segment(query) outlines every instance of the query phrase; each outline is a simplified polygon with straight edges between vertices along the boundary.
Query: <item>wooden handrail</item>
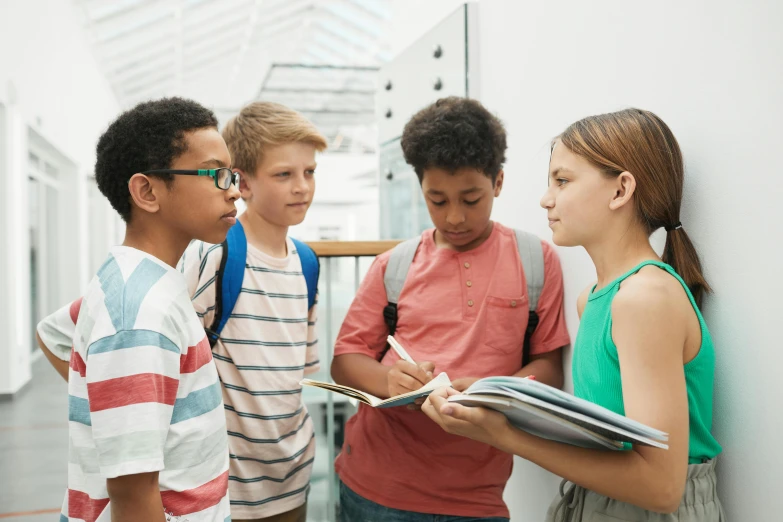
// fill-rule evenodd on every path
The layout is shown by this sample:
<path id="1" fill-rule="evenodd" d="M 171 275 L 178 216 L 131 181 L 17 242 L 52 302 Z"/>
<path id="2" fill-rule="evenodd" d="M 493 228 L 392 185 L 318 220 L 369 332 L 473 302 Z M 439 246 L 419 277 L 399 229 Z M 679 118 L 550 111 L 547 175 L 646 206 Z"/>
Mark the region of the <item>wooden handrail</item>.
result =
<path id="1" fill-rule="evenodd" d="M 376 256 L 385 252 L 391 249 L 401 242 L 397 240 L 387 240 L 383 241 L 312 241 L 307 243 L 319 257 L 365 257 Z"/>

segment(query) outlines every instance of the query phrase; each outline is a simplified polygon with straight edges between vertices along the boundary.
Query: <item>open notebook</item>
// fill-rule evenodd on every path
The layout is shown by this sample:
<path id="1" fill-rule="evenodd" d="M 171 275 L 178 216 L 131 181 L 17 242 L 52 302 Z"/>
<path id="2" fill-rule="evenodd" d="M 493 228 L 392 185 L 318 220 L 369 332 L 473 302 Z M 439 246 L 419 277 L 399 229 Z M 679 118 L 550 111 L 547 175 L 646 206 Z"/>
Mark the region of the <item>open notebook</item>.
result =
<path id="1" fill-rule="evenodd" d="M 405 405 L 413 403 L 417 398 L 426 397 L 435 389 L 445 387 L 450 387 L 451 383 L 449 378 L 446 373 L 441 373 L 418 390 L 386 399 L 380 399 L 368 393 L 338 384 L 304 379 L 299 383 L 302 385 L 316 387 L 356 399 L 372 407 L 385 408 Z"/>
<path id="2" fill-rule="evenodd" d="M 516 377 L 490 377 L 477 381 L 462 394 L 449 397 L 450 401 L 469 406 L 482 406 L 502 412 L 518 428 L 541 437 L 578 446 L 622 450 L 627 443 L 646 445 L 668 450 L 668 434 L 644 425 L 600 406 L 534 380 Z"/>

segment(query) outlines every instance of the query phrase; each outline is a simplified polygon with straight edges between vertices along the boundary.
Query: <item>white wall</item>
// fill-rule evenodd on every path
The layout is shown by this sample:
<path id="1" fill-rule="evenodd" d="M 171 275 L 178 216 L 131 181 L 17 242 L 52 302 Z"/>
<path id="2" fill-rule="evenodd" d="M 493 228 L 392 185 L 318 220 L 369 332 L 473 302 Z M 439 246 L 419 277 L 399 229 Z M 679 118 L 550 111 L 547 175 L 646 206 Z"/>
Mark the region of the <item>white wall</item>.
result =
<path id="1" fill-rule="evenodd" d="M 26 120 L 50 140 L 61 150 L 87 170 L 92 170 L 95 146 L 99 134 L 116 115 L 119 109 L 117 102 L 106 80 L 100 73 L 88 46 L 87 33 L 76 16 L 71 2 L 56 0 L 8 0 L 0 3 L 0 18 L 3 22 L 3 29 L 0 34 L 0 98 L 10 101 L 9 82 L 13 84 L 18 105 Z"/>
<path id="2" fill-rule="evenodd" d="M 482 101 L 506 122 L 509 134 L 506 190 L 498 201 L 495 217 L 508 225 L 523 227 L 551 239 L 544 213 L 537 204 L 545 188 L 549 140 L 572 122 L 584 116 L 634 106 L 655 111 L 672 127 L 684 151 L 687 170 L 682 222 L 699 249 L 715 293 L 706 300 L 704 311 L 715 340 L 717 352 L 715 433 L 725 450 L 719 461 L 719 490 L 730 521 L 780 520 L 778 497 L 783 475 L 780 369 L 783 365 L 779 326 L 783 285 L 778 265 L 780 259 L 779 232 L 783 219 L 779 198 L 783 188 L 776 154 L 783 140 L 783 70 L 781 66 L 783 5 L 773 1 L 651 2 L 600 1 L 528 2 L 485 0 L 480 3 Z M 507 491 L 513 521 L 541 520 L 548 501 L 555 493 L 558 480 L 532 465 L 518 461 Z M 575 298 L 594 276 L 588 257 L 578 249 L 559 249 L 565 275 L 568 325 L 573 339 L 577 326 Z"/>
<path id="3" fill-rule="evenodd" d="M 85 35 L 71 3 L 57 0 L 9 0 L 0 2 L 0 103 L 5 107 L 2 125 L 6 149 L 0 162 L 0 178 L 3 210 L 0 221 L 2 291 L 3 299 L 0 308 L 0 394 L 14 393 L 29 380 L 31 326 L 29 315 L 29 255 L 27 189 L 27 134 L 31 128 L 75 167 L 68 182 L 68 206 L 60 205 L 59 217 L 69 237 L 70 248 L 61 259 L 49 261 L 64 264 L 68 276 L 58 281 L 60 295 L 67 299 L 76 297 L 89 279 L 87 224 L 87 175 L 93 170 L 95 145 L 99 135 L 117 114 L 119 107 L 106 82 L 99 72 L 88 47 Z"/>

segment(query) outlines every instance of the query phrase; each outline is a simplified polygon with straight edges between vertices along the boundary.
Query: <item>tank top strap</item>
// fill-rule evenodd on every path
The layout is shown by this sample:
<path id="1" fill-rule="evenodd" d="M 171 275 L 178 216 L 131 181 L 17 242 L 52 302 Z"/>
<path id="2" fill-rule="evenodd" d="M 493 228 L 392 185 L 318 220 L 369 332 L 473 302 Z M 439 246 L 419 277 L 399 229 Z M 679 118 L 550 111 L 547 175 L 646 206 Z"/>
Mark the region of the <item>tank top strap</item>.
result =
<path id="1" fill-rule="evenodd" d="M 688 298 L 698 317 L 700 322 L 703 324 L 704 320 L 700 310 L 688 286 L 679 274 L 668 264 L 658 260 L 648 260 L 641 263 L 616 280 L 613 284 L 619 285 L 624 280 L 637 273 L 646 266 L 652 265 L 664 270 L 674 277 L 681 285 L 685 291 Z"/>

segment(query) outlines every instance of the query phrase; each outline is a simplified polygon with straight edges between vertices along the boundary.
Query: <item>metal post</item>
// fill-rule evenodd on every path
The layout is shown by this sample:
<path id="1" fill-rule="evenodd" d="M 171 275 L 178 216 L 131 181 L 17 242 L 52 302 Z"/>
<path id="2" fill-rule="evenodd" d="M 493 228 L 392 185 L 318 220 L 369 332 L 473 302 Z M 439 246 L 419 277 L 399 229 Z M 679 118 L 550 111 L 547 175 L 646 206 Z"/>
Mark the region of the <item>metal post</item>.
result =
<path id="1" fill-rule="evenodd" d="M 355 294 L 357 293 L 359 288 L 360 282 L 360 259 L 359 255 L 354 257 L 355 261 L 355 271 L 354 288 Z"/>
<path id="2" fill-rule="evenodd" d="M 335 414 L 333 397 L 332 393 L 326 393 L 327 416 L 327 444 L 328 466 L 327 479 L 328 483 L 327 516 L 328 522 L 336 522 L 336 508 L 337 492 L 334 468 L 335 454 L 334 442 L 335 428 Z M 325 259 L 326 277 L 326 298 L 325 302 L 326 318 L 326 359 L 323 363 L 327 365 L 327 380 L 332 381 L 329 370 L 333 357 L 332 314 L 332 258 L 328 257 Z"/>

